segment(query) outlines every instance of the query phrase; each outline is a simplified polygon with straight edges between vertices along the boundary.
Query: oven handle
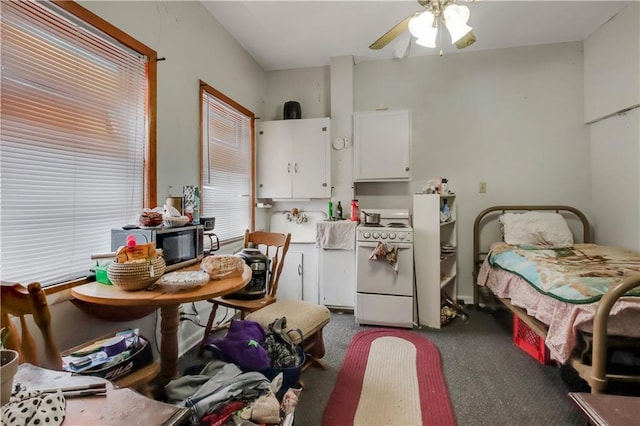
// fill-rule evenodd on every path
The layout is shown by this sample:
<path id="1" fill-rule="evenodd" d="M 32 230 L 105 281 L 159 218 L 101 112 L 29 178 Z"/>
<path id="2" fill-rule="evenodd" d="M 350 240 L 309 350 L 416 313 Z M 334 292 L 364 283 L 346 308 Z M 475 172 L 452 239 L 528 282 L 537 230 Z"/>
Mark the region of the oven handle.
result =
<path id="1" fill-rule="evenodd" d="M 388 245 L 393 245 L 398 247 L 398 249 L 407 249 L 412 248 L 413 244 L 411 243 L 385 243 Z M 377 246 L 377 242 L 357 242 L 358 247 L 371 248 L 376 248 Z"/>

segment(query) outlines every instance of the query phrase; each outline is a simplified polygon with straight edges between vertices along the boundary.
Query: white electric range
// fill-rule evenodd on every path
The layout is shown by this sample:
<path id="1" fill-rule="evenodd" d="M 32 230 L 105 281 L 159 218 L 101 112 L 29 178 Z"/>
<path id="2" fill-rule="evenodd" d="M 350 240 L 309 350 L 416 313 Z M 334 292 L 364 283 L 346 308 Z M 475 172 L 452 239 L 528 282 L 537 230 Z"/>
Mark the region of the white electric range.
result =
<path id="1" fill-rule="evenodd" d="M 400 209 L 363 209 L 364 212 L 381 214 L 379 224 L 375 225 L 360 224 L 356 229 L 356 323 L 361 324 L 380 325 L 407 328 L 412 328 L 414 323 L 414 300 L 413 233 L 408 210 Z M 372 254 L 381 243 L 385 251 L 397 254 L 395 265 L 383 255 L 373 259 Z"/>

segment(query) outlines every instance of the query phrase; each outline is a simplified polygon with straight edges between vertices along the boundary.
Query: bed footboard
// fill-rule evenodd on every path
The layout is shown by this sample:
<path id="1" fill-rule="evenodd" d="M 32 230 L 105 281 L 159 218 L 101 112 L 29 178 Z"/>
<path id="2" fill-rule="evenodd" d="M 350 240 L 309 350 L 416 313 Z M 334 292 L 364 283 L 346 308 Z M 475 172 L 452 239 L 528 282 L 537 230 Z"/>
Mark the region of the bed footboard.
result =
<path id="1" fill-rule="evenodd" d="M 640 382 L 640 376 L 624 375 L 615 375 L 606 373 L 607 356 L 607 325 L 610 312 L 615 302 L 627 292 L 632 289 L 640 286 L 640 275 L 636 275 L 625 279 L 609 290 L 601 299 L 594 319 L 593 332 L 593 351 L 592 355 L 593 361 L 591 366 L 586 366 L 578 361 L 572 361 L 572 365 L 589 384 L 591 387 L 591 393 L 602 393 L 606 388 L 608 379 L 614 379 L 620 381 L 627 381 Z"/>

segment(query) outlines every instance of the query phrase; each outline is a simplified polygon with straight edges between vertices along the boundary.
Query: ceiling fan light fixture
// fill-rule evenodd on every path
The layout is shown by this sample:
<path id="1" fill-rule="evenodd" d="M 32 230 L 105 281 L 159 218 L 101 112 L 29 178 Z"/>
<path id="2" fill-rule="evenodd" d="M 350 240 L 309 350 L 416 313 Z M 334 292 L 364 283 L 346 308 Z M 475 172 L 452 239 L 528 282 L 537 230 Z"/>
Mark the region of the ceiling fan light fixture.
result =
<path id="1" fill-rule="evenodd" d="M 410 33 L 417 39 L 431 39 L 433 36 L 434 40 L 437 33 L 437 23 L 433 14 L 429 11 L 425 11 L 411 18 L 408 25 Z"/>
<path id="2" fill-rule="evenodd" d="M 417 44 L 424 47 L 432 48 L 436 48 L 436 34 L 434 33 L 432 37 L 426 38 L 420 38 L 416 39 L 416 44 Z"/>
<path id="3" fill-rule="evenodd" d="M 470 15 L 469 7 L 454 4 L 450 4 L 443 10 L 443 17 L 447 28 L 451 36 L 452 44 L 454 44 L 471 31 L 473 28 L 467 25 Z"/>

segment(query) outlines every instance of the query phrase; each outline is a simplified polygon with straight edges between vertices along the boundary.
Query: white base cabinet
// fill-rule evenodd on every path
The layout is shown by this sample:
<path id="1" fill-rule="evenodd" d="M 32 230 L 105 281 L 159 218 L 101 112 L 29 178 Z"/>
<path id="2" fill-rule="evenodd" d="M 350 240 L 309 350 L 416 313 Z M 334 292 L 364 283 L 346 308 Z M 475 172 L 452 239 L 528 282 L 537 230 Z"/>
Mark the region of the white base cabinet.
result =
<path id="1" fill-rule="evenodd" d="M 278 300 L 287 300 L 289 299 L 302 300 L 312 303 L 319 303 L 318 278 L 318 248 L 311 244 L 291 244 L 286 256 L 279 284 L 277 294 Z"/>
<path id="2" fill-rule="evenodd" d="M 331 198 L 330 123 L 330 118 L 318 118 L 316 119 L 298 119 L 257 122 L 256 127 L 258 198 L 285 199 Z"/>
<path id="3" fill-rule="evenodd" d="M 415 194 L 413 200 L 413 216 L 416 295 L 419 323 L 433 328 L 440 328 L 441 290 L 445 291 L 449 297 L 455 300 L 457 292 L 457 252 L 449 253 L 448 249 L 442 250 L 443 245 L 452 246 L 457 250 L 457 234 L 456 225 L 457 209 L 454 195 L 422 194 Z M 440 221 L 440 212 L 445 201 L 451 210 L 451 219 L 445 222 Z"/>
<path id="4" fill-rule="evenodd" d="M 302 300 L 303 290 L 303 272 L 304 268 L 303 257 L 303 252 L 293 252 L 289 250 L 286 255 L 284 264 L 280 278 L 276 296 L 278 300 Z"/>
<path id="5" fill-rule="evenodd" d="M 319 248 L 320 265 L 319 269 L 320 273 L 319 277 L 320 287 L 320 304 L 331 307 L 350 309 L 354 309 L 356 291 L 355 284 L 355 250 L 336 250 Z"/>

